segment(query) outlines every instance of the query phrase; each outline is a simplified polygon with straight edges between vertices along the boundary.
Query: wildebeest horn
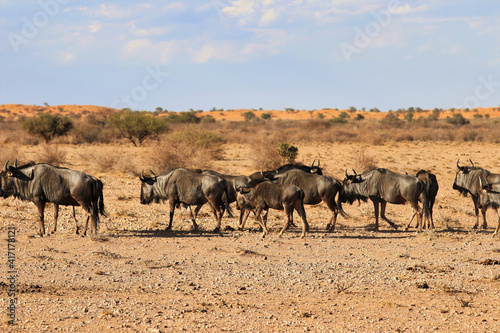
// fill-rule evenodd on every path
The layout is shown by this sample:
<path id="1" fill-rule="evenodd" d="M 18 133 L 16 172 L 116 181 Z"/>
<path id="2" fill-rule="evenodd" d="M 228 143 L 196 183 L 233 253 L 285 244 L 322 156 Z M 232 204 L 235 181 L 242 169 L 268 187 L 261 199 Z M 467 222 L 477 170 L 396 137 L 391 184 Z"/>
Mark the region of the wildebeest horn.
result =
<path id="1" fill-rule="evenodd" d="M 17 158 L 15 159 L 14 168 L 17 168 Z"/>
<path id="2" fill-rule="evenodd" d="M 356 171 L 353 169 L 352 169 L 354 173 L 354 175 L 357 175 Z"/>
<path id="3" fill-rule="evenodd" d="M 7 161 L 4 166 L 3 169 L 3 171 L 7 171 L 8 169 L 8 164 L 10 160 L 7 160 Z"/>
<path id="4" fill-rule="evenodd" d="M 157 177 L 153 171 L 151 169 L 150 171 L 153 176 L 154 178 L 155 183 L 157 181 Z"/>
<path id="5" fill-rule="evenodd" d="M 345 168 L 345 175 L 347 179 L 348 177 L 347 168 L 346 170 Z"/>
<path id="6" fill-rule="evenodd" d="M 457 168 L 460 169 L 462 168 L 459 166 L 459 158 L 457 161 Z"/>
<path id="7" fill-rule="evenodd" d="M 143 169 L 140 176 L 140 179 L 143 183 L 146 179 L 144 175 L 144 171 Z"/>
<path id="8" fill-rule="evenodd" d="M 320 159 L 318 159 L 317 167 L 321 166 L 320 165 Z"/>
<path id="9" fill-rule="evenodd" d="M 311 165 L 311 168 L 313 168 L 315 163 L 316 159 L 314 159 Z"/>
<path id="10" fill-rule="evenodd" d="M 471 159 L 469 159 L 470 162 L 472 167 L 474 167 L 474 165 Z"/>

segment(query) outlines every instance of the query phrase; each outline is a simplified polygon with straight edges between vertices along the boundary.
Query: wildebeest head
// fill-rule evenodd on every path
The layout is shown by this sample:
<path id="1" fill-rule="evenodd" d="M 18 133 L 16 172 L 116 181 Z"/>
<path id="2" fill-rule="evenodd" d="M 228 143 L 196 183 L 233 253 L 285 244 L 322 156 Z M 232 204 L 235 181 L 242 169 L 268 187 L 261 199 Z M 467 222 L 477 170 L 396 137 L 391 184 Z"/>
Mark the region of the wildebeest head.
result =
<path id="1" fill-rule="evenodd" d="M 3 169 L 0 173 L 0 197 L 7 198 L 10 196 L 15 195 L 15 183 L 17 179 L 24 181 L 28 181 L 34 179 L 33 169 L 29 176 L 22 172 L 23 168 L 34 165 L 34 163 L 30 163 L 17 168 L 17 159 L 14 164 L 9 166 L 9 159 L 4 165 Z"/>
<path id="2" fill-rule="evenodd" d="M 144 175 L 144 171 L 142 171 L 140 176 L 141 184 L 140 203 L 143 204 L 149 204 L 154 200 L 155 202 L 159 202 L 159 198 L 158 197 L 155 193 L 154 186 L 157 181 L 157 178 L 155 174 L 151 171 L 152 177 L 146 176 Z"/>
<path id="3" fill-rule="evenodd" d="M 320 166 L 320 161 L 319 158 L 316 166 L 315 163 L 316 160 L 313 160 L 313 164 L 312 162 L 310 173 L 314 174 L 323 175 L 322 170 L 322 168 Z"/>
<path id="4" fill-rule="evenodd" d="M 355 170 L 353 170 L 354 174 L 349 176 L 346 169 L 345 174 L 345 178 L 342 183 L 342 188 L 340 192 L 339 200 L 342 202 L 349 202 L 351 204 L 356 200 L 360 200 L 367 201 L 367 194 L 363 192 L 363 187 L 366 183 L 366 179 L 363 178 L 362 175 L 358 175 Z"/>
<path id="5" fill-rule="evenodd" d="M 247 187 L 240 187 L 242 186 L 235 188 L 236 192 L 236 206 L 238 210 L 241 210 L 244 206 L 248 204 L 247 195 L 251 190 L 253 188 Z"/>
<path id="6" fill-rule="evenodd" d="M 453 189 L 459 191 L 462 195 L 466 196 L 470 192 L 472 183 L 473 182 L 471 172 L 480 169 L 474 166 L 473 162 L 469 159 L 471 166 L 459 166 L 459 160 L 457 160 L 457 166 L 458 170 L 453 184 Z"/>

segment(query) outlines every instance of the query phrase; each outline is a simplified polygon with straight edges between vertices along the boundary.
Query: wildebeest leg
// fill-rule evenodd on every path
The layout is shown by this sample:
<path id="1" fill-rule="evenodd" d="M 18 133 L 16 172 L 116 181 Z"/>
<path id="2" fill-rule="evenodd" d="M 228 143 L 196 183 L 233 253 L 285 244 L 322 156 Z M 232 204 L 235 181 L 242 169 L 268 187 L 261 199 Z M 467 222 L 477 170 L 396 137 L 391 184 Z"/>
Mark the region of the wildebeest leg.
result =
<path id="1" fill-rule="evenodd" d="M 239 224 L 238 229 L 241 230 L 243 230 L 245 224 L 250 212 L 251 211 L 244 208 L 242 208 L 240 209 Z"/>
<path id="2" fill-rule="evenodd" d="M 428 225 L 428 228 L 432 228 L 433 229 L 435 228 L 433 220 L 433 208 L 435 201 L 433 200 L 429 200 L 429 209 L 430 225 Z"/>
<path id="3" fill-rule="evenodd" d="M 411 223 L 416 215 L 417 213 L 418 212 L 414 212 L 411 217 L 406 227 L 405 226 L 405 231 L 407 231 L 411 225 Z M 418 227 L 418 226 L 419 225 L 415 226 Z"/>
<path id="4" fill-rule="evenodd" d="M 498 222 L 495 232 L 494 232 L 492 237 L 494 237 L 499 233 L 500 227 L 500 216 L 498 212 L 498 209 L 495 209 L 498 219 Z"/>
<path id="5" fill-rule="evenodd" d="M 287 206 L 286 208 L 285 206 L 285 213 L 287 217 L 287 220 L 285 224 L 281 230 L 279 234 L 279 237 L 281 237 L 285 230 L 287 230 L 290 225 L 291 222 L 293 222 L 293 206 L 291 207 Z"/>
<path id="6" fill-rule="evenodd" d="M 168 227 L 164 230 L 171 230 L 172 228 L 173 219 L 176 203 L 175 204 L 174 200 L 169 200 L 169 223 Z"/>
<path id="7" fill-rule="evenodd" d="M 473 200 L 475 213 L 476 218 L 476 222 L 474 226 L 473 225 L 473 229 L 477 229 L 479 225 L 479 215 L 478 200 L 479 200 L 477 196 L 471 195 Z"/>
<path id="8" fill-rule="evenodd" d="M 216 220 L 216 227 L 211 231 L 214 232 L 220 232 L 221 228 L 221 223 L 224 210 L 219 207 L 216 206 L 216 205 L 209 201 L 210 207 L 211 208 Z"/>
<path id="9" fill-rule="evenodd" d="M 327 225 L 327 229 L 329 232 L 333 232 L 335 228 L 338 212 L 337 206 L 334 200 L 333 202 L 326 201 L 328 207 L 332 213 L 332 215 Z"/>
<path id="10" fill-rule="evenodd" d="M 386 201 L 381 201 L 380 204 L 381 207 L 380 212 L 380 217 L 387 222 L 395 229 L 397 230 L 397 225 L 391 221 L 385 216 L 385 212 L 387 203 Z"/>
<path id="11" fill-rule="evenodd" d="M 76 217 L 75 206 L 72 206 L 72 213 L 73 219 L 75 223 L 75 234 L 79 235 L 79 228 Z M 88 219 L 87 218 L 86 224 L 88 223 Z"/>
<path id="12" fill-rule="evenodd" d="M 44 223 L 44 215 L 45 203 L 43 202 L 38 202 L 36 203 L 35 203 L 37 207 L 39 215 L 39 227 L 38 234 L 41 238 L 43 236 L 45 232 Z"/>
<path id="13" fill-rule="evenodd" d="M 266 225 L 262 220 L 260 214 L 261 216 L 262 208 L 257 208 L 256 212 L 255 213 L 257 221 L 262 228 L 263 230 L 262 238 L 263 238 L 269 233 Z"/>
<path id="14" fill-rule="evenodd" d="M 378 231 L 379 229 L 379 201 L 376 199 L 371 199 L 373 203 L 374 207 L 375 219 L 375 226 L 374 231 Z"/>
<path id="15" fill-rule="evenodd" d="M 486 211 L 481 210 L 483 219 L 482 229 L 485 229 L 486 231 L 487 227 L 486 216 Z"/>
<path id="16" fill-rule="evenodd" d="M 90 217 L 91 216 L 87 215 L 86 220 L 84 225 L 84 229 L 82 233 L 82 236 L 86 236 L 87 234 L 88 224 Z"/>
<path id="17" fill-rule="evenodd" d="M 51 234 L 54 234 L 56 232 L 57 228 L 57 222 L 59 211 L 59 206 L 58 204 L 54 204 L 54 223 L 53 227 L 51 231 Z"/>
<path id="18" fill-rule="evenodd" d="M 191 208 L 191 206 L 188 206 L 191 214 L 191 216 L 193 227 L 194 230 L 198 230 L 199 227 L 196 222 L 197 216 L 203 205 L 197 205 L 194 212 L 194 217 Z"/>
<path id="19" fill-rule="evenodd" d="M 411 218 L 408 224 L 406 229 L 408 229 L 408 227 L 413 219 L 416 214 L 417 216 L 417 223 L 416 227 L 420 233 L 422 230 L 422 228 L 425 224 L 423 220 L 423 212 L 418 205 L 418 201 L 414 202 L 412 202 L 411 205 L 413 209 L 414 213 Z"/>
<path id="20" fill-rule="evenodd" d="M 295 205 L 295 209 L 302 220 L 302 224 L 303 226 L 302 231 L 301 238 L 304 238 L 306 232 L 309 232 L 309 225 L 307 221 L 305 210 L 303 204 L 303 202 L 297 202 Z"/>

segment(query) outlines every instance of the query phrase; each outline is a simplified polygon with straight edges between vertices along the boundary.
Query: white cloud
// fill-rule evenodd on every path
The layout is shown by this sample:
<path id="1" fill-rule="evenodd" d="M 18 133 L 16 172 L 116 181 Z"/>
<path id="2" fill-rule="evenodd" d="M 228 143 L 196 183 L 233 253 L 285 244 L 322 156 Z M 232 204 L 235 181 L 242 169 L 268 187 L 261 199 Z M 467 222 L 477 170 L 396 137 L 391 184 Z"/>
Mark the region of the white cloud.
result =
<path id="1" fill-rule="evenodd" d="M 408 4 L 405 4 L 405 5 L 393 7 L 394 8 L 390 8 L 390 12 L 393 14 L 402 15 L 412 13 L 427 11 L 428 7 L 427 5 L 423 5 L 413 8 Z"/>
<path id="2" fill-rule="evenodd" d="M 132 17 L 153 7 L 149 4 L 137 4 L 126 6 L 121 6 L 104 4 L 100 4 L 99 7 L 91 8 L 84 6 L 77 7 L 74 9 L 82 11 L 86 15 L 93 17 L 104 17 L 110 19 L 122 19 Z"/>
<path id="3" fill-rule="evenodd" d="M 102 27 L 102 24 L 98 23 L 94 23 L 89 25 L 88 24 L 89 32 L 91 33 L 95 33 L 99 31 Z"/>
<path id="4" fill-rule="evenodd" d="M 271 8 L 264 13 L 260 21 L 260 25 L 263 26 L 269 25 L 270 24 L 276 20 L 277 16 L 275 9 Z"/>
<path id="5" fill-rule="evenodd" d="M 227 16 L 238 17 L 244 16 L 255 13 L 254 12 L 254 7 L 253 9 L 254 1 L 252 0 L 236 0 L 231 3 L 231 6 L 224 7 L 222 10 L 224 14 L 229 15 Z"/>

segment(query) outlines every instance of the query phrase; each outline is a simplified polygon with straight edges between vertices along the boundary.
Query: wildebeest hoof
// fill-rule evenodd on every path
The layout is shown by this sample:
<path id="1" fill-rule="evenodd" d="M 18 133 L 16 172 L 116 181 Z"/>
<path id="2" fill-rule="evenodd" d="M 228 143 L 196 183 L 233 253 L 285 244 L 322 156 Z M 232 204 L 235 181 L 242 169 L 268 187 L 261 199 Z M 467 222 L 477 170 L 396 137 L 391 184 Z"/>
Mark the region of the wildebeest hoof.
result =
<path id="1" fill-rule="evenodd" d="M 212 232 L 215 233 L 220 233 L 221 232 L 220 227 L 215 227 L 217 228 L 214 228 Z"/>

